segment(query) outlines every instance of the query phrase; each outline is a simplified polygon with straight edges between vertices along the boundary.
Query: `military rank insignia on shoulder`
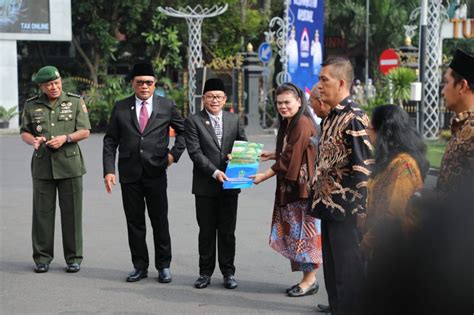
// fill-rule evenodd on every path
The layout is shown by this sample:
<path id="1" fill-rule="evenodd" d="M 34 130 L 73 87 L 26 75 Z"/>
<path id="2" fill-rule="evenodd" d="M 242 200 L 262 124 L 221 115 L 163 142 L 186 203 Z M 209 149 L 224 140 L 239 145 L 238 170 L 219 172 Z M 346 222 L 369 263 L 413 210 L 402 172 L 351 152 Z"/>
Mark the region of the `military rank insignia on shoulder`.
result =
<path id="1" fill-rule="evenodd" d="M 84 113 L 88 113 L 88 111 L 85 103 L 83 99 L 81 98 L 80 100 L 80 104 Z"/>
<path id="2" fill-rule="evenodd" d="M 69 92 L 65 93 L 69 96 L 80 98 L 81 96 L 77 94 Z"/>
<path id="3" fill-rule="evenodd" d="M 31 97 L 26 100 L 26 102 L 29 102 L 38 98 L 39 98 L 39 95 L 34 95 L 36 96 Z"/>

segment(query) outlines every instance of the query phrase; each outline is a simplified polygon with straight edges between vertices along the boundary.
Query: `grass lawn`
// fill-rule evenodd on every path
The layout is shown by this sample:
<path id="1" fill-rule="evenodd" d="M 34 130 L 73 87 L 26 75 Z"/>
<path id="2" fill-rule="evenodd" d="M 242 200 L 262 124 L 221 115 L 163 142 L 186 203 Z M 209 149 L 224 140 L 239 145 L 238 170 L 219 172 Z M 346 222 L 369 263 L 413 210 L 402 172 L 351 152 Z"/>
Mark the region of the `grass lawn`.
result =
<path id="1" fill-rule="evenodd" d="M 444 153 L 446 148 L 447 142 L 443 140 L 436 140 L 432 141 L 426 141 L 427 147 L 427 159 L 428 159 L 430 163 L 430 167 L 439 169 L 441 164 L 442 157 Z"/>

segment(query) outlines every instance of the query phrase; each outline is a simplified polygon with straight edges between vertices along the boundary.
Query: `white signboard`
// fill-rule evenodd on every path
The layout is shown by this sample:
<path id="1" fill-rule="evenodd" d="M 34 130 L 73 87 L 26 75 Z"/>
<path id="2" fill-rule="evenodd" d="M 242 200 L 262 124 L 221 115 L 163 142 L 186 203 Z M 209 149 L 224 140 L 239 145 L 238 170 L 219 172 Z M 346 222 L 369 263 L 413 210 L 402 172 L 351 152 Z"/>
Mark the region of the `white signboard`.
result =
<path id="1" fill-rule="evenodd" d="M 29 40 L 52 41 L 72 41 L 71 7 L 71 0 L 0 0 L 0 40 Z"/>

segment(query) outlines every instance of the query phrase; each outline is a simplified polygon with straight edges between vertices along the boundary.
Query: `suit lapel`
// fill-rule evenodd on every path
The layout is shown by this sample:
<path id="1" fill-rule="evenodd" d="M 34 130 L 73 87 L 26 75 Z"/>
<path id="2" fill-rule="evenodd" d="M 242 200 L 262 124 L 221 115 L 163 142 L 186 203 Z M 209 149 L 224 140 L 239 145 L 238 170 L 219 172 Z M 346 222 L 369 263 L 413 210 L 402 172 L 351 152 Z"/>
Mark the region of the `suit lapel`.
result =
<path id="1" fill-rule="evenodd" d="M 136 105 L 135 95 L 133 95 L 130 100 L 130 113 L 132 121 L 139 133 L 140 131 L 139 124 L 137 119 L 136 110 L 137 112 Z"/>
<path id="2" fill-rule="evenodd" d="M 205 128 L 213 139 L 217 147 L 220 147 L 218 141 L 217 137 L 214 130 L 212 123 L 208 114 L 205 109 L 201 111 L 201 118 L 203 125 L 204 123 Z"/>

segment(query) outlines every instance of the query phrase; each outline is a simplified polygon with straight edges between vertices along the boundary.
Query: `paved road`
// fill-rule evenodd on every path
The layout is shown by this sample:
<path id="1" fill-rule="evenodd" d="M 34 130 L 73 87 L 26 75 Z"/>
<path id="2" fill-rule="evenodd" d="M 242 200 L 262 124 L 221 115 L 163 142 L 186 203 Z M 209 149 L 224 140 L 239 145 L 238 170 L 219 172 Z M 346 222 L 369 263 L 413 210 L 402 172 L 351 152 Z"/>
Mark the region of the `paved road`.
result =
<path id="1" fill-rule="evenodd" d="M 220 272 L 216 270 L 210 287 L 202 290 L 194 289 L 192 285 L 198 274 L 197 236 L 198 232 L 194 208 L 194 199 L 191 193 L 191 162 L 186 151 L 178 164 L 173 165 L 168 174 L 169 219 L 173 250 L 172 272 L 174 281 L 168 285 L 156 282 L 157 272 L 150 268 L 149 278 L 136 283 L 124 282 L 127 273 L 132 269 L 126 234 L 125 218 L 121 204 L 120 186 L 116 186 L 112 195 L 107 195 L 103 187 L 101 159 L 102 135 L 95 134 L 81 144 L 86 161 L 88 172 L 85 176 L 83 225 L 84 231 L 84 259 L 81 272 L 69 275 L 63 271 L 65 265 L 62 250 L 59 212 L 57 213 L 55 257 L 47 274 L 34 274 L 31 253 L 31 226 L 32 184 L 30 176 L 30 160 L 32 148 L 21 142 L 18 135 L 0 135 L 0 193 L 0 309 L 2 314 L 286 314 L 315 314 L 315 304 L 327 302 L 321 271 L 319 275 L 321 288 L 317 295 L 299 298 L 286 297 L 283 293 L 285 288 L 300 281 L 300 273 L 291 273 L 289 261 L 268 247 L 268 241 L 275 184 L 274 180 L 244 191 L 240 196 L 237 229 L 236 277 L 240 286 L 235 290 L 228 290 L 223 287 Z M 264 143 L 267 149 L 274 148 L 274 135 L 250 136 L 250 140 Z M 148 232 L 148 244 L 152 244 L 151 236 Z M 266 162 L 262 167 L 267 168 L 270 162 Z M 149 248 L 152 258 L 153 249 Z"/>

